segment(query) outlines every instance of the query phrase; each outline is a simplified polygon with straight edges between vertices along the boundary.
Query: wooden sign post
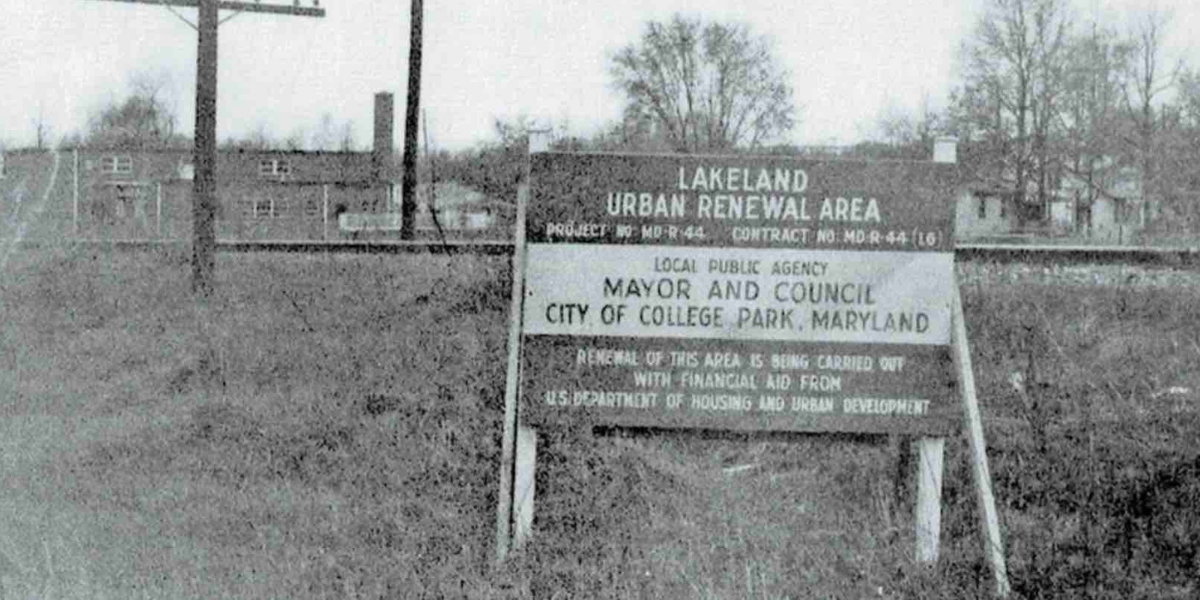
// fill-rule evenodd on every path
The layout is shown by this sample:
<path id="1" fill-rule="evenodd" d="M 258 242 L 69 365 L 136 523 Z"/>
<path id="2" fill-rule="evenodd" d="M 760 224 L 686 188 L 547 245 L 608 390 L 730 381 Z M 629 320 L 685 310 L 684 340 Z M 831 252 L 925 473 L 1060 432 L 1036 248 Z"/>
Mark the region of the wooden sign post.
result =
<path id="1" fill-rule="evenodd" d="M 937 556 L 945 436 L 958 429 L 962 414 L 978 425 L 978 408 L 962 411 L 953 400 L 956 379 L 964 406 L 975 406 L 966 347 L 952 333 L 962 325 L 953 265 L 955 165 L 935 162 L 801 160 L 789 157 L 583 154 L 548 153 L 532 143 L 529 179 L 519 198 L 497 538 L 498 559 L 526 540 L 532 528 L 537 427 L 554 425 L 766 431 L 900 433 L 922 436 L 916 443 L 920 459 L 916 520 L 918 561 L 934 562 Z M 977 484 L 988 477 L 980 427 Z M 987 542 L 999 550 L 998 535 Z"/>

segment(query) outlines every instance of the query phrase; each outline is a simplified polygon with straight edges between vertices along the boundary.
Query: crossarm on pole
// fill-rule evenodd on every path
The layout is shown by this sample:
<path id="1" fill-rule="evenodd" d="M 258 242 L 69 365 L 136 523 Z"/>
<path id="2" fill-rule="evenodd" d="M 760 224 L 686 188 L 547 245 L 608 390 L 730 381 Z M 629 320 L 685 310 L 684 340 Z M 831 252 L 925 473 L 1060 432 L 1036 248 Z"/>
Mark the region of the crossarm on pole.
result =
<path id="1" fill-rule="evenodd" d="M 233 0 L 221 0 L 218 4 L 218 8 L 222 10 L 233 10 L 241 12 L 275 14 L 294 16 L 301 16 L 321 18 L 325 16 L 325 9 L 316 6 L 308 7 L 293 5 L 252 3 Z M 199 4 L 199 0 L 92 0 L 99 1 L 119 2 L 196 8 Z"/>

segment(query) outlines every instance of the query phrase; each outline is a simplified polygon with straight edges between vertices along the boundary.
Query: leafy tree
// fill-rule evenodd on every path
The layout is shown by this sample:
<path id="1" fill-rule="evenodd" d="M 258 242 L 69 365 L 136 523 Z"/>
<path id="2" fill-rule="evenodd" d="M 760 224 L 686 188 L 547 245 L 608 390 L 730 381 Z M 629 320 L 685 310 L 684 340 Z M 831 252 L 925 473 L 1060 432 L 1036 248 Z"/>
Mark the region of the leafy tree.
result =
<path id="1" fill-rule="evenodd" d="M 187 147 L 187 140 L 176 134 L 177 119 L 169 92 L 170 76 L 166 73 L 139 72 L 129 79 L 129 94 L 123 101 L 111 103 L 95 112 L 90 118 L 86 140 L 89 145 L 131 149 L 140 149 L 170 147 Z"/>
<path id="2" fill-rule="evenodd" d="M 612 58 L 611 73 L 615 86 L 626 94 L 628 105 L 617 135 L 626 135 L 647 125 L 672 149 L 679 152 L 726 152 L 742 147 L 757 148 L 791 130 L 796 120 L 788 72 L 777 63 L 768 37 L 753 37 L 748 25 L 707 23 L 677 14 L 667 23 L 649 22 L 639 42 L 622 48 Z"/>

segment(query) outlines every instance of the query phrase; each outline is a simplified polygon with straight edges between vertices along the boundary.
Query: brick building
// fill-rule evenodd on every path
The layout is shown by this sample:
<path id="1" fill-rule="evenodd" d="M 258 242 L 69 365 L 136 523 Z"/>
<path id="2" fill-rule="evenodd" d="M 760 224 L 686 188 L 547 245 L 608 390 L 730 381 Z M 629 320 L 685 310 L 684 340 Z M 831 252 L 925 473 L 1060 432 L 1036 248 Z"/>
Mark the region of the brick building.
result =
<path id="1" fill-rule="evenodd" d="M 375 97 L 374 147 L 371 152 L 263 150 L 219 150 L 217 158 L 217 238 L 222 239 L 336 239 L 344 236 L 338 225 L 341 214 L 384 213 L 396 210 L 397 187 L 392 148 L 392 95 L 382 92 Z M 80 147 L 71 150 L 72 169 L 77 173 L 74 217 L 80 237 L 108 239 L 186 239 L 191 233 L 191 198 L 194 174 L 191 150 L 138 150 Z"/>

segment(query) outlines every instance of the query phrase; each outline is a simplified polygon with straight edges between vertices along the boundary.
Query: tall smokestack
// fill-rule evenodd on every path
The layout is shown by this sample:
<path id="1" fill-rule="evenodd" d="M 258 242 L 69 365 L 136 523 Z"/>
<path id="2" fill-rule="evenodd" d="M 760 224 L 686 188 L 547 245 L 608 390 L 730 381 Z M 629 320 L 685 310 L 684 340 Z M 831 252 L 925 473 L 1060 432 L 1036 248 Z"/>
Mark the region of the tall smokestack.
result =
<path id="1" fill-rule="evenodd" d="M 382 180 L 386 178 L 390 171 L 387 166 L 392 162 L 393 152 L 394 104 L 393 94 L 389 92 L 380 92 L 375 95 L 374 104 L 374 124 L 372 153 L 373 173 L 375 179 Z"/>

